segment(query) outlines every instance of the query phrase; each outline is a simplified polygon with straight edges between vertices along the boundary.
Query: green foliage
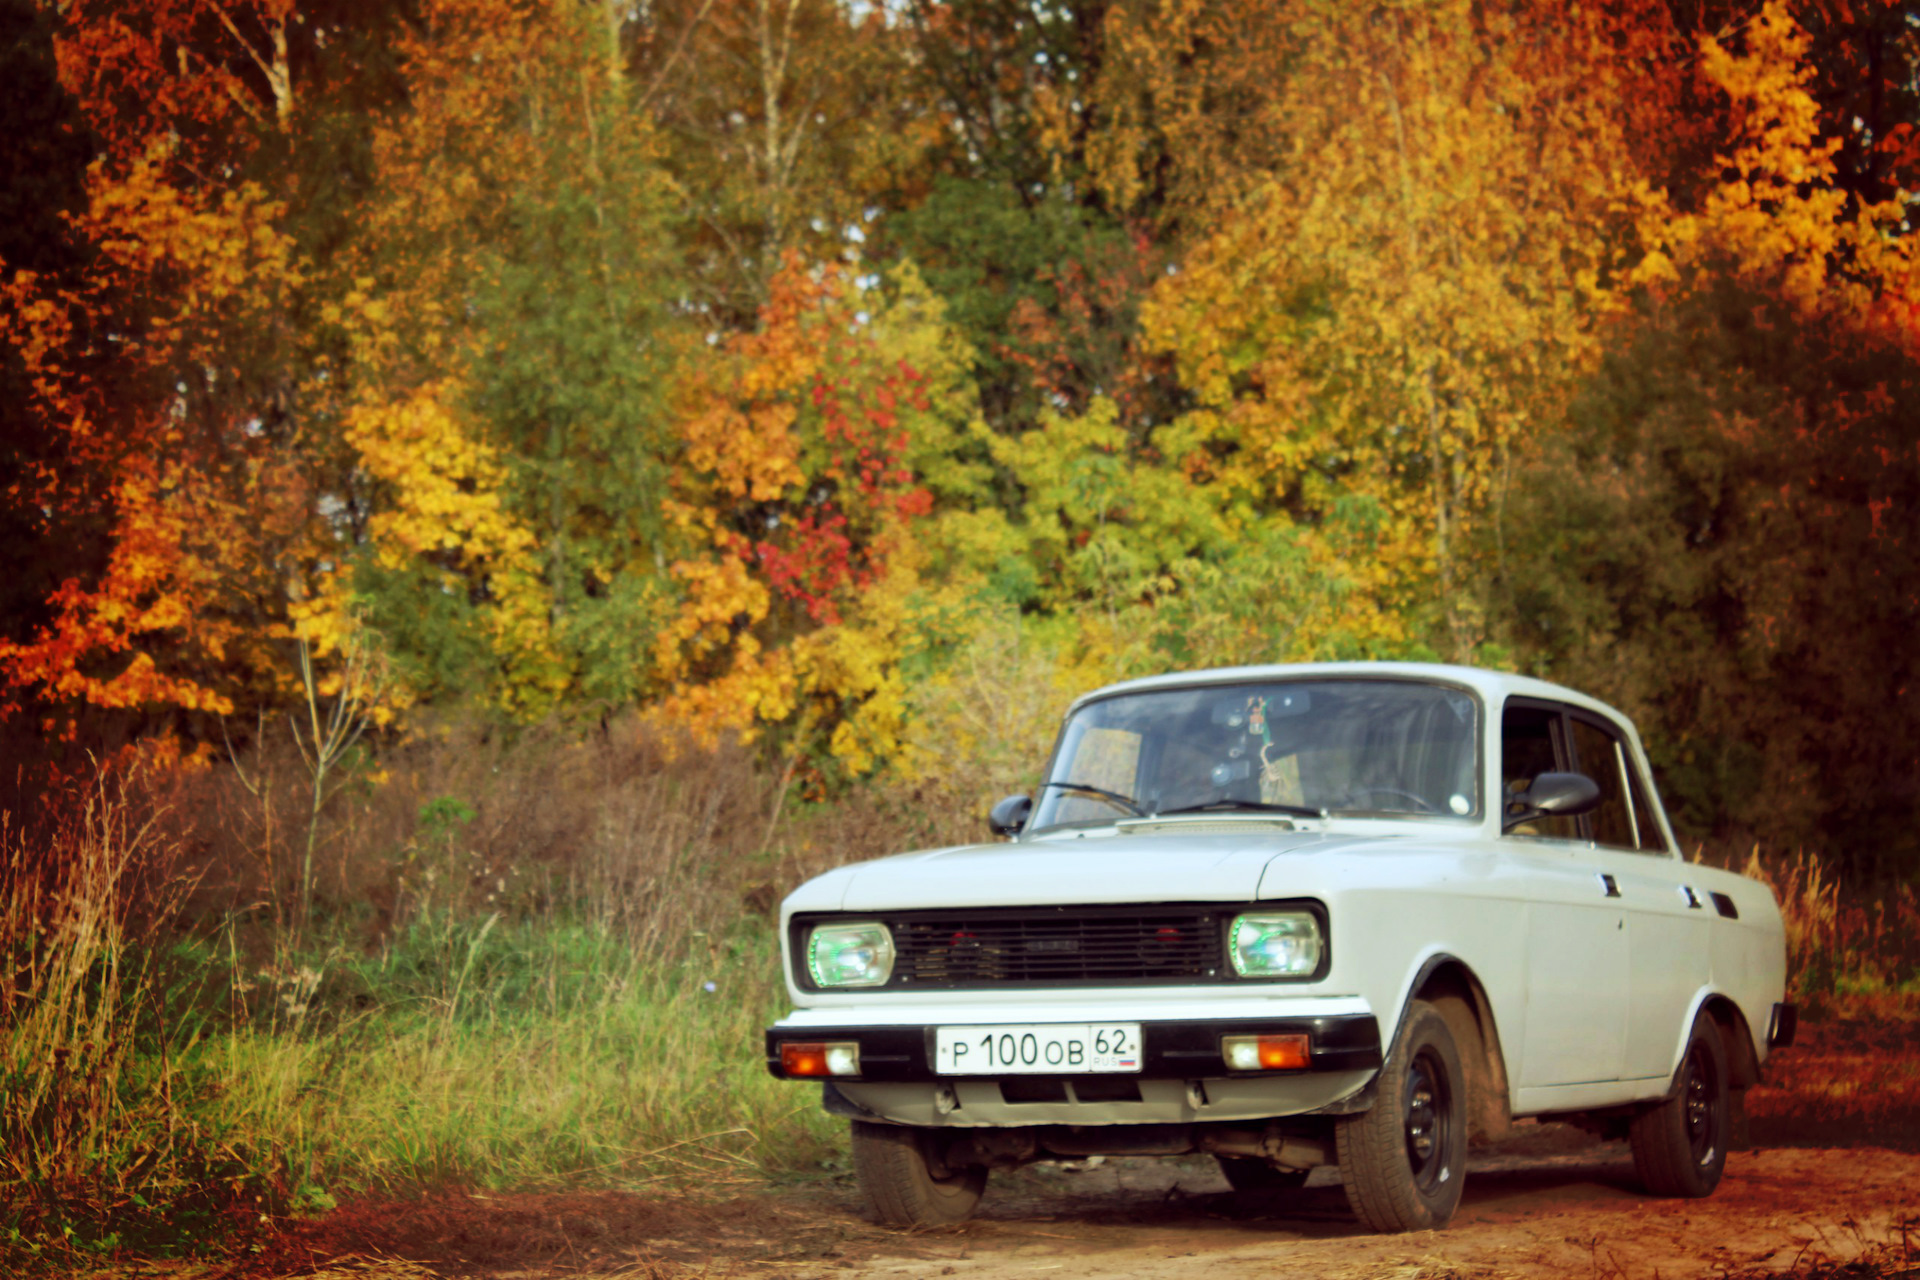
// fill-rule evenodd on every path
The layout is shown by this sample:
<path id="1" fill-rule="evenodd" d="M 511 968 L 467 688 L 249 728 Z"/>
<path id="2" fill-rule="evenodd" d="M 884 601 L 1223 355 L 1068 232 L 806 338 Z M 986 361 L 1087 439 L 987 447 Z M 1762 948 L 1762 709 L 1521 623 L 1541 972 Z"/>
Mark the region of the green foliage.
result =
<path id="1" fill-rule="evenodd" d="M 469 406 L 510 458 L 509 499 L 529 528 L 540 530 L 551 609 L 564 618 L 584 599 L 603 598 L 637 558 L 649 571 L 666 535 L 661 514 L 671 433 L 660 391 L 667 369 L 660 338 L 672 267 L 662 256 L 661 191 L 649 158 L 632 132 L 596 128 L 592 111 L 616 115 L 625 104 L 610 96 L 590 106 L 588 118 L 538 152 L 543 168 L 521 175 L 504 211 L 502 233 L 482 245 L 473 295 L 476 364 Z"/>
<path id="2" fill-rule="evenodd" d="M 1384 518 L 1378 503 L 1358 496 L 1338 501 L 1311 539 L 1294 523 L 1281 518 L 1258 521 L 1220 551 L 1189 563 L 1179 574 L 1180 588 L 1156 610 L 1153 645 L 1167 668 L 1239 665 L 1283 661 L 1438 660 L 1432 650 L 1417 640 L 1382 636 L 1352 622 L 1364 613 L 1352 607 L 1370 588 L 1356 567 L 1357 551 L 1377 535 Z M 1330 557 L 1320 553 L 1321 538 L 1339 549 Z"/>
<path id="3" fill-rule="evenodd" d="M 1034 201 L 1001 179 L 941 176 L 923 202 L 891 219 L 885 230 L 946 303 L 953 325 L 972 350 L 981 399 L 996 429 L 1011 433 L 1032 424 L 1046 401 L 1032 374 L 1033 343 L 1016 331 L 1015 319 L 1028 309 L 1043 315 L 1058 315 L 1063 303 L 1061 277 L 1076 264 L 1093 261 L 1127 243 L 1122 229 L 1111 220 L 1058 194 Z M 1132 315 L 1112 317 L 1114 331 L 1123 334 L 1132 328 Z"/>

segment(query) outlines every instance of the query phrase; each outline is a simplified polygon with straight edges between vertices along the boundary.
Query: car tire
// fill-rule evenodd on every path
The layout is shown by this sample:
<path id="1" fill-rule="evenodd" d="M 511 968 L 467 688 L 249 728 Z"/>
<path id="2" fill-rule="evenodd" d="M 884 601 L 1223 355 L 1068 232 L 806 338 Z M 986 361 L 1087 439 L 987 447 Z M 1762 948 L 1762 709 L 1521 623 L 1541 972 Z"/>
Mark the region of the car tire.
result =
<path id="1" fill-rule="evenodd" d="M 1669 1098 L 1634 1118 L 1628 1132 L 1637 1173 L 1648 1191 L 1660 1197 L 1701 1198 L 1715 1191 L 1724 1170 L 1731 1125 L 1727 1053 L 1716 1024 L 1704 1014 L 1696 1019 Z"/>
<path id="2" fill-rule="evenodd" d="M 853 1120 L 851 1124 L 851 1154 L 856 1177 L 872 1209 L 883 1224 L 911 1227 L 947 1225 L 964 1221 L 974 1212 L 985 1187 L 988 1170 L 977 1166 L 948 1170 L 938 1159 L 940 1135 L 926 1129 Z"/>
<path id="3" fill-rule="evenodd" d="M 1310 1170 L 1283 1169 L 1264 1159 L 1251 1157 L 1215 1155 L 1220 1171 L 1234 1191 L 1248 1193 L 1268 1193 L 1292 1191 L 1301 1188 L 1309 1177 Z"/>
<path id="4" fill-rule="evenodd" d="M 1349 1205 L 1363 1224 L 1379 1232 L 1401 1232 L 1444 1227 L 1458 1207 L 1464 1182 L 1467 1127 L 1465 1076 L 1455 1042 L 1443 1016 L 1432 1004 L 1417 1000 L 1410 1003 L 1387 1060 L 1376 1079 L 1374 1103 L 1369 1110 L 1340 1118 L 1336 1128 L 1337 1157 Z"/>

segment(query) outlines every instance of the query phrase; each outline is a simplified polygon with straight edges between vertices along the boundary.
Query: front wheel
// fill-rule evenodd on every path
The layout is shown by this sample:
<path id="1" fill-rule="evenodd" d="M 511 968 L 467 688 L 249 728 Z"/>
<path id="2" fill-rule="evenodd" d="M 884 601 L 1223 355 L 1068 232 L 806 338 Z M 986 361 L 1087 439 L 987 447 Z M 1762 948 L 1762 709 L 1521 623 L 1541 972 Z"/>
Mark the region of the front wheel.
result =
<path id="1" fill-rule="evenodd" d="M 1341 1118 L 1336 1129 L 1337 1156 L 1349 1204 L 1362 1223 L 1376 1231 L 1397 1232 L 1439 1228 L 1448 1222 L 1460 1202 L 1465 1173 L 1466 1121 L 1465 1079 L 1455 1043 L 1444 1019 L 1434 1006 L 1418 999 L 1410 1004 L 1386 1064 L 1377 1076 L 1375 1101 L 1368 1111 Z"/>
<path id="2" fill-rule="evenodd" d="M 1648 1190 L 1657 1196 L 1703 1198 L 1715 1190 L 1724 1170 L 1730 1123 L 1729 1089 L 1726 1051 L 1713 1019 L 1702 1014 L 1694 1024 L 1676 1081 L 1676 1088 L 1667 1100 L 1634 1118 L 1628 1134 L 1637 1172 Z"/>
<path id="3" fill-rule="evenodd" d="M 851 1153 L 856 1176 L 871 1207 L 884 1224 L 913 1227 L 958 1224 L 970 1216 L 980 1200 L 987 1178 L 987 1169 L 977 1166 L 949 1169 L 941 1158 L 944 1135 L 926 1129 L 853 1120 L 851 1124 Z"/>

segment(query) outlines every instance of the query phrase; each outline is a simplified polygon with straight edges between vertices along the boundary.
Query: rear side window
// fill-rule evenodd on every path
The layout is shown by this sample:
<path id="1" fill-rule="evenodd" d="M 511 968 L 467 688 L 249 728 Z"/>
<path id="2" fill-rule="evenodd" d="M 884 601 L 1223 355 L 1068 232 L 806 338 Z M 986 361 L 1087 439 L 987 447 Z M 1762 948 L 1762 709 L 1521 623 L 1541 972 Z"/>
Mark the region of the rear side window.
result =
<path id="1" fill-rule="evenodd" d="M 1577 771 L 1592 779 L 1600 788 L 1601 802 L 1587 816 L 1593 842 L 1602 845 L 1632 850 L 1642 847 L 1638 831 L 1641 816 L 1634 811 L 1625 752 L 1618 738 L 1599 724 L 1577 716 L 1571 721 Z"/>

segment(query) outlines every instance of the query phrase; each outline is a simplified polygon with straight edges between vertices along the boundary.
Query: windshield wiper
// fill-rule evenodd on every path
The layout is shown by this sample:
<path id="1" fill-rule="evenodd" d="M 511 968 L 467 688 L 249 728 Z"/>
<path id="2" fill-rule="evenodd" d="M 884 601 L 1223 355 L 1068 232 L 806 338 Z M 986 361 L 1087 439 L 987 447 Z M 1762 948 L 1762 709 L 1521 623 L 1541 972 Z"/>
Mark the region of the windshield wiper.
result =
<path id="1" fill-rule="evenodd" d="M 1085 794 L 1107 800 L 1124 807 L 1135 816 L 1146 816 L 1145 812 L 1133 798 L 1096 786 L 1067 782 L 1047 782 L 1042 789 L 1056 789 Z"/>
<path id="2" fill-rule="evenodd" d="M 1281 803 L 1249 800 L 1220 799 L 1199 804 L 1159 810 L 1152 816 L 1159 817 L 1205 812 L 1245 811 L 1282 813 L 1297 816 L 1326 819 L 1328 810 Z"/>

